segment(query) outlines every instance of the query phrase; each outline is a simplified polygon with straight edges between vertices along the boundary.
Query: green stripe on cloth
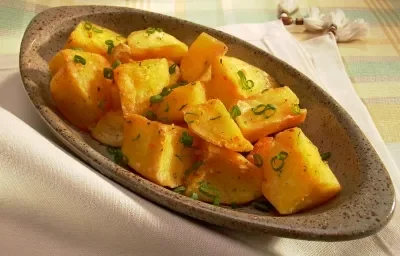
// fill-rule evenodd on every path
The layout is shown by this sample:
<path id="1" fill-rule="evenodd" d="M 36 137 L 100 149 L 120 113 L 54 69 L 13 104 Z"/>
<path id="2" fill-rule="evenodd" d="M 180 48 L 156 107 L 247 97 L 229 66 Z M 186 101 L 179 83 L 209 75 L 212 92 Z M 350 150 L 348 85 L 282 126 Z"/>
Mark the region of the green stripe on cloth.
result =
<path id="1" fill-rule="evenodd" d="M 396 60 L 398 61 L 392 61 L 388 62 L 382 61 L 368 61 L 353 63 L 345 63 L 346 69 L 350 77 L 365 76 L 377 75 L 380 76 L 398 76 L 400 72 L 400 60 Z"/>

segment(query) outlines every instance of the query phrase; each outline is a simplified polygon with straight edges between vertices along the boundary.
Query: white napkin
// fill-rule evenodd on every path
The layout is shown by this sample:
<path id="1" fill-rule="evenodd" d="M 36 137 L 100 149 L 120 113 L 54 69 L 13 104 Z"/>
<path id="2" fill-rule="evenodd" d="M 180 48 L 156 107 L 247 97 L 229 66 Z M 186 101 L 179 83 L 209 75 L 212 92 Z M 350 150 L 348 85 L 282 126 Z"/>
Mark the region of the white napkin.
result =
<path id="1" fill-rule="evenodd" d="M 212 227 L 178 215 L 153 204 L 128 191 L 99 174 L 63 149 L 49 131 L 33 108 L 24 92 L 17 69 L 2 69 L 0 73 L 0 149 L 0 255 L 175 255 L 320 255 L 399 255 L 400 217 L 397 211 L 391 223 L 375 236 L 355 241 L 336 243 L 313 242 L 279 238 L 261 234 L 246 234 L 217 227 Z M 262 37 L 268 29 L 269 24 L 262 24 L 263 28 L 257 33 L 260 47 Z M 0 68 L 11 67 L 16 63 L 5 63 L 0 57 Z"/>

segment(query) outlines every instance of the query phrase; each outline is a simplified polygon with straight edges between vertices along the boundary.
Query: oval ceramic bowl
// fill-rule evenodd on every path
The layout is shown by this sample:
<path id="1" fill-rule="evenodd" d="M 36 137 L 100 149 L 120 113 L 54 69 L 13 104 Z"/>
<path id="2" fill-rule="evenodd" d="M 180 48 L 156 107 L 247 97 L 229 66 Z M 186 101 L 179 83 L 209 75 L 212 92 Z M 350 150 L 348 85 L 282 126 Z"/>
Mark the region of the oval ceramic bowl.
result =
<path id="1" fill-rule="evenodd" d="M 62 7 L 49 9 L 37 15 L 30 23 L 23 37 L 20 54 L 20 71 L 25 88 L 31 100 L 45 121 L 64 144 L 84 160 L 104 175 L 140 195 L 154 202 L 180 213 L 214 224 L 239 230 L 264 232 L 274 235 L 301 239 L 334 241 L 360 238 L 375 233 L 389 221 L 394 209 L 394 190 L 389 176 L 383 164 L 365 136 L 343 108 L 309 79 L 282 61 L 243 41 L 219 31 L 179 19 L 136 9 L 100 6 L 80 6 L 78 7 Z M 132 31 L 151 27 L 160 27 L 168 33 L 189 44 L 203 31 L 225 42 L 229 48 L 228 55 L 240 58 L 264 70 L 277 78 L 280 83 L 289 86 L 298 96 L 303 107 L 308 109 L 308 117 L 302 128 L 307 136 L 318 146 L 321 152 L 329 151 L 333 153 L 329 163 L 344 189 L 339 196 L 317 208 L 290 216 L 280 216 L 255 210 L 249 206 L 235 210 L 225 207 L 218 207 L 188 198 L 150 182 L 132 171 L 122 168 L 111 161 L 104 147 L 90 137 L 76 129 L 61 116 L 52 102 L 49 92 L 50 76 L 47 63 L 64 45 L 69 34 L 81 20 L 87 20 L 119 32 L 126 36 Z"/>

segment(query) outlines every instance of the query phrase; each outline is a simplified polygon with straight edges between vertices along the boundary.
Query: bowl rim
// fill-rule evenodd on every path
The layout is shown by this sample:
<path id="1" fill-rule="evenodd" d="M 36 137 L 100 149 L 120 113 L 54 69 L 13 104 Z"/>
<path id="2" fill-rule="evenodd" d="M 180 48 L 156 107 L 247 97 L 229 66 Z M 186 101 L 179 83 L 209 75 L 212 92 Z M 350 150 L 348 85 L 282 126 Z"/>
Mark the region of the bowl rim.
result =
<path id="1" fill-rule="evenodd" d="M 132 173 L 114 163 L 84 142 L 72 139 L 74 137 L 67 124 L 48 107 L 42 98 L 31 92 L 31 88 L 38 85 L 24 72 L 28 61 L 28 50 L 34 42 L 34 37 L 32 32 L 38 30 L 38 23 L 43 22 L 50 16 L 54 16 L 57 11 L 71 11 L 80 9 L 76 17 L 68 17 L 71 19 L 84 16 L 103 13 L 123 13 L 127 12 L 133 15 L 148 15 L 156 18 L 167 19 L 190 26 L 194 26 L 208 33 L 217 34 L 230 38 L 249 48 L 249 50 L 273 60 L 277 64 L 291 70 L 301 81 L 305 81 L 313 86 L 317 93 L 333 104 L 333 108 L 350 124 L 354 125 L 358 136 L 366 137 L 352 118 L 335 99 L 322 89 L 310 79 L 285 62 L 247 42 L 221 31 L 185 20 L 162 14 L 133 8 L 98 5 L 79 5 L 77 6 L 63 6 L 46 9 L 35 16 L 31 21 L 26 29 L 21 43 L 19 60 L 21 77 L 27 94 L 42 118 L 56 136 L 71 150 L 92 167 L 107 177 L 137 194 L 148 199 L 153 202 L 185 215 L 214 224 L 220 225 L 223 220 L 223 226 L 235 229 L 245 226 L 245 231 L 259 231 L 283 237 L 311 240 L 340 241 L 362 238 L 377 232 L 387 224 L 393 215 L 395 204 L 394 188 L 387 170 L 375 149 L 367 138 L 366 142 L 381 165 L 388 181 L 388 187 L 392 192 L 392 197 L 387 199 L 390 204 L 386 216 L 382 216 L 379 224 L 364 219 L 362 220 L 368 222 L 364 229 L 356 230 L 351 228 L 333 229 L 296 227 L 292 225 L 279 223 L 278 219 L 283 217 L 273 216 L 263 216 L 246 213 L 245 214 L 221 207 L 218 207 L 183 196 L 155 184 L 135 174 L 137 183 L 133 184 L 125 179 L 130 176 L 127 172 Z M 295 220 L 309 217 L 292 215 L 284 217 Z M 164 198 L 165 202 L 155 199 Z M 178 210 L 174 206 L 179 205 Z"/>

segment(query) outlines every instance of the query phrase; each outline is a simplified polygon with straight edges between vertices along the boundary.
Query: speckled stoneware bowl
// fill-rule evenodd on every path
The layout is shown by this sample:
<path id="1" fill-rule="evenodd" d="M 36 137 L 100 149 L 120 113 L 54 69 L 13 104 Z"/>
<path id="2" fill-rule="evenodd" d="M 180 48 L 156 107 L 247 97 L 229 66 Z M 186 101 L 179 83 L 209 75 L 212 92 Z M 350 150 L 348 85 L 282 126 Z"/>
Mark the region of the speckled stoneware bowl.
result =
<path id="1" fill-rule="evenodd" d="M 150 200 L 175 211 L 210 223 L 239 230 L 263 232 L 280 236 L 312 240 L 326 240 L 333 241 L 355 239 L 375 233 L 389 221 L 394 209 L 394 191 L 389 175 L 377 154 L 367 139 L 344 109 L 332 98 L 320 89 L 310 80 L 289 65 L 253 46 L 239 39 L 213 29 L 175 18 L 149 12 L 128 8 L 97 6 L 80 6 L 78 7 L 61 7 L 46 10 L 35 17 L 28 26 L 21 45 L 20 60 L 20 71 L 27 93 L 45 121 L 63 143 L 86 162 L 106 176 L 134 192 Z M 302 107 L 309 109 L 307 119 L 302 127 L 307 135 L 319 148 L 323 152 L 329 151 L 333 153 L 329 163 L 344 189 L 339 196 L 317 208 L 290 216 L 280 216 L 259 211 L 248 206 L 234 210 L 226 207 L 218 207 L 185 197 L 152 183 L 133 172 L 120 167 L 110 160 L 105 148 L 88 135 L 77 130 L 61 116 L 52 102 L 49 92 L 50 76 L 47 63 L 63 46 L 72 30 L 82 20 L 87 20 L 119 32 L 126 36 L 132 31 L 146 28 L 150 26 L 158 27 L 189 44 L 203 31 L 225 42 L 229 48 L 228 55 L 240 58 L 264 70 L 277 78 L 280 83 L 288 86 L 299 96 Z"/>

